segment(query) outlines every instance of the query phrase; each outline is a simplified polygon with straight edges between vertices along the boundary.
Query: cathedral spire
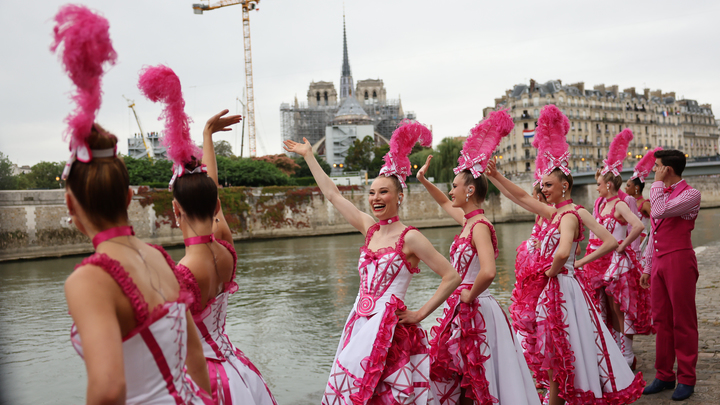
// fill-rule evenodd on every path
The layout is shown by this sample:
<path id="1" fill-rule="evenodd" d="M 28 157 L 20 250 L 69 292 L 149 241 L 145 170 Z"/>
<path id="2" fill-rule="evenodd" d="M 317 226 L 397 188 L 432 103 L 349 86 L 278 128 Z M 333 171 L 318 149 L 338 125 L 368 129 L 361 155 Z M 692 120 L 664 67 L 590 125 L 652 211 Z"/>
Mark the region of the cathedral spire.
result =
<path id="1" fill-rule="evenodd" d="M 341 100 L 345 99 L 353 94 L 353 81 L 350 68 L 349 61 L 347 46 L 346 32 L 345 23 L 345 16 L 343 12 L 343 59 L 342 72 L 340 86 L 340 94 Z"/>

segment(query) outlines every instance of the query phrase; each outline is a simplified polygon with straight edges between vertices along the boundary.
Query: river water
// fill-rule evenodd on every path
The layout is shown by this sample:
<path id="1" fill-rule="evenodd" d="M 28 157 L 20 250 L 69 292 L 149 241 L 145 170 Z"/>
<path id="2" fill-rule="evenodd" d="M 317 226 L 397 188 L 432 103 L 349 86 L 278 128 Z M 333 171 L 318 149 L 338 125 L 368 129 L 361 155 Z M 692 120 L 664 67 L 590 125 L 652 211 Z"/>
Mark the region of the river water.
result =
<path id="1" fill-rule="evenodd" d="M 341 332 L 358 290 L 357 260 L 364 237 L 358 234 L 257 241 L 237 243 L 239 291 L 231 298 L 228 311 L 227 331 L 233 343 L 247 354 L 264 375 L 280 405 L 319 403 Z M 86 378 L 84 364 L 69 343 L 69 329 L 72 322 L 64 299 L 63 282 L 81 258 L 77 256 L 57 259 L 11 262 L 0 266 L 0 402 L 10 404 L 78 404 L 84 401 Z M 500 303 L 507 308 L 514 280 L 513 272 L 515 249 L 529 234 L 532 223 L 512 223 L 496 226 L 500 253 L 496 280 L 490 288 Z M 440 278 L 421 263 L 422 272 L 414 277 L 406 297 L 406 305 L 416 310 L 428 300 L 439 284 Z M 694 247 L 720 238 L 720 209 L 701 210 L 693 236 Z M 447 257 L 453 236 L 460 231 L 459 227 L 424 229 L 423 234 Z M 438 310 L 422 323 L 426 330 L 438 323 L 434 320 L 441 314 Z M 182 257 L 185 249 L 175 248 L 168 251 L 176 261 Z"/>

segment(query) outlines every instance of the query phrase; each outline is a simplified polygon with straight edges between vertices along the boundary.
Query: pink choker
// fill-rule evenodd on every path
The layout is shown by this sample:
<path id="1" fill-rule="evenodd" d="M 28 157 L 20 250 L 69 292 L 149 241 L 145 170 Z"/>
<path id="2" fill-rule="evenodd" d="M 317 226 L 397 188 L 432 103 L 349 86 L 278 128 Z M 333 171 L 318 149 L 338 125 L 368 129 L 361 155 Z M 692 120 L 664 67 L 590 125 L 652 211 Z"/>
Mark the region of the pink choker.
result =
<path id="1" fill-rule="evenodd" d="M 466 214 L 464 214 L 464 218 L 467 219 L 469 219 L 476 215 L 483 214 L 484 214 L 484 210 L 482 209 L 477 209 L 475 210 L 470 212 Z"/>
<path id="2" fill-rule="evenodd" d="M 95 235 L 92 240 L 93 245 L 95 250 L 102 243 L 110 239 L 121 236 L 126 236 L 135 235 L 134 231 L 132 226 L 121 226 L 117 227 L 114 227 L 100 232 Z"/>
<path id="3" fill-rule="evenodd" d="M 555 208 L 558 209 L 565 206 L 573 203 L 573 200 L 571 199 L 569 199 L 555 205 Z"/>
<path id="4" fill-rule="evenodd" d="M 215 239 L 214 234 L 208 234 L 210 235 L 205 235 L 192 237 L 184 239 L 184 243 L 186 247 L 188 247 L 192 245 L 209 243 L 215 241 Z"/>
<path id="5" fill-rule="evenodd" d="M 385 220 L 380 220 L 379 223 L 381 226 L 384 225 L 392 224 L 393 223 L 399 221 L 399 215 L 398 217 L 397 215 L 393 217 Z"/>
<path id="6" fill-rule="evenodd" d="M 612 197 L 606 199 L 608 203 L 609 202 L 619 198 L 619 195 L 616 195 Z"/>

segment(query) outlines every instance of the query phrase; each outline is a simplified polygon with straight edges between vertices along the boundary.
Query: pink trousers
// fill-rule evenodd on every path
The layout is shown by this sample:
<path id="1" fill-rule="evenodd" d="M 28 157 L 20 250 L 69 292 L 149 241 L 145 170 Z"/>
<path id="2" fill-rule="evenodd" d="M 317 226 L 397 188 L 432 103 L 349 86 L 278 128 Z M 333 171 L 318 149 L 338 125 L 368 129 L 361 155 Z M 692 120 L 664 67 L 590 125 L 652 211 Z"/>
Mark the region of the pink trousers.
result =
<path id="1" fill-rule="evenodd" d="M 698 325 L 695 299 L 698 274 L 697 260 L 693 250 L 681 250 L 653 258 L 651 281 L 651 296 L 653 320 L 657 332 L 656 341 L 656 378 L 666 382 L 675 381 L 676 377 L 673 367 L 676 359 L 678 364 L 677 371 L 677 382 L 688 385 L 696 385 L 696 367 L 698 356 Z"/>

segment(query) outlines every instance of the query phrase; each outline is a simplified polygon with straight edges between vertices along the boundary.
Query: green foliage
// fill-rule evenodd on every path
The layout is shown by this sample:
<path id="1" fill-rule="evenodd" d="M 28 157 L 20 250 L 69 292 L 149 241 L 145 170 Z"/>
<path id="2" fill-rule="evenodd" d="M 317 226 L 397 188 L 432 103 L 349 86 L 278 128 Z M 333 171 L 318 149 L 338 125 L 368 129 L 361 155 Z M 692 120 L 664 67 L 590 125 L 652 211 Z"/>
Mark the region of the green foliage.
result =
<path id="1" fill-rule="evenodd" d="M 136 159 L 129 156 L 123 156 L 124 161 L 129 175 L 131 185 L 144 185 L 154 187 L 161 185 L 166 188 L 172 176 L 172 161 L 161 159 L 155 159 L 154 162 L 144 158 Z"/>
<path id="2" fill-rule="evenodd" d="M 384 160 L 383 158 L 389 151 L 390 147 L 386 144 L 379 147 L 374 147 L 373 152 L 374 156 L 368 168 L 368 174 L 369 178 L 374 178 L 378 176 L 380 170 L 384 164 Z"/>
<path id="3" fill-rule="evenodd" d="M 0 152 L 0 190 L 11 190 L 17 188 L 17 176 L 13 176 L 12 163 L 7 156 Z"/>
<path id="4" fill-rule="evenodd" d="M 59 179 L 62 173 L 65 163 L 63 162 L 49 162 L 41 161 L 41 162 L 31 167 L 31 171 L 28 175 L 28 179 L 33 188 L 48 189 L 56 189 L 64 187 Z"/>
<path id="5" fill-rule="evenodd" d="M 462 141 L 449 137 L 443 139 L 437 147 L 435 152 L 433 152 L 433 157 L 427 177 L 434 177 L 436 183 L 443 183 L 452 182 L 455 176 L 452 170 L 457 166 L 457 159 L 459 158 L 462 147 Z"/>
<path id="6" fill-rule="evenodd" d="M 297 178 L 312 178 L 312 174 L 305 160 L 301 155 L 293 159 L 299 165 L 299 169 L 297 169 L 292 177 Z M 321 157 L 316 153 L 314 155 L 316 159 L 325 173 L 329 175 L 331 171 L 330 165 Z M 300 183 L 297 184 L 301 185 Z"/>
<path id="7" fill-rule="evenodd" d="M 221 140 L 213 142 L 216 157 L 217 156 L 221 156 L 231 158 L 235 157 L 232 151 L 232 147 L 230 143 L 226 140 Z"/>
<path id="8" fill-rule="evenodd" d="M 221 156 L 217 157 L 219 182 L 227 186 L 237 186 L 258 187 L 276 185 L 288 185 L 291 179 L 270 162 L 248 158 L 233 160 Z"/>
<path id="9" fill-rule="evenodd" d="M 18 174 L 20 175 L 15 176 L 16 178 L 16 189 L 21 190 L 25 190 L 30 189 L 35 187 L 34 184 L 31 179 L 29 174 L 23 173 Z"/>
<path id="10" fill-rule="evenodd" d="M 310 177 L 296 177 L 292 178 L 293 182 L 298 186 L 316 186 L 317 184 L 313 176 Z"/>
<path id="11" fill-rule="evenodd" d="M 272 164 L 285 174 L 291 176 L 301 167 L 293 159 L 284 154 L 279 154 L 277 155 L 268 155 L 256 158 L 254 160 L 259 160 L 266 161 Z"/>
<path id="12" fill-rule="evenodd" d="M 372 136 L 366 136 L 363 140 L 356 139 L 349 148 L 344 161 L 344 171 L 356 172 L 362 170 L 368 170 L 373 160 L 374 140 Z"/>

